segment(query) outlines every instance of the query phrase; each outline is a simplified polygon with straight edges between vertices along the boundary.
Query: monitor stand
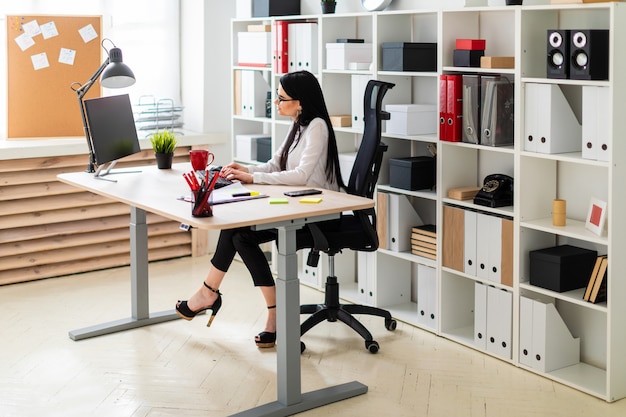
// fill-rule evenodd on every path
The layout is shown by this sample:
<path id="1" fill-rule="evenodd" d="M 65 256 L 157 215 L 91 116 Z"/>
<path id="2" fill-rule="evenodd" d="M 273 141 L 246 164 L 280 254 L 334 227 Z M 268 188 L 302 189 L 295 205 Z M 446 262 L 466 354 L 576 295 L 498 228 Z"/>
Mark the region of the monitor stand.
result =
<path id="1" fill-rule="evenodd" d="M 97 179 L 104 180 L 112 182 L 117 182 L 116 179 L 109 178 L 105 178 L 105 176 L 110 175 L 118 174 L 133 173 L 138 173 L 142 171 L 123 171 L 111 172 L 118 160 L 113 160 L 115 161 L 110 162 L 108 166 L 105 164 L 98 166 L 97 170 L 95 171 L 94 176 Z M 106 165 L 106 170 L 105 168 Z"/>

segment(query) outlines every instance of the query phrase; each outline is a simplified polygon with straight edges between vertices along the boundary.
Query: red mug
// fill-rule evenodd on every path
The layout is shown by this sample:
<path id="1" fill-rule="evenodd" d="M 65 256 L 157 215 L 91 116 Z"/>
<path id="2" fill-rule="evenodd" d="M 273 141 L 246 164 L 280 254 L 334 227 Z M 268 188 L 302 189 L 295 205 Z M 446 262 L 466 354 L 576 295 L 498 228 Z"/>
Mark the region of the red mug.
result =
<path id="1" fill-rule="evenodd" d="M 195 171 L 205 170 L 208 165 L 214 161 L 214 154 L 207 150 L 199 149 L 191 150 L 190 149 L 189 154 L 190 160 L 192 167 Z"/>

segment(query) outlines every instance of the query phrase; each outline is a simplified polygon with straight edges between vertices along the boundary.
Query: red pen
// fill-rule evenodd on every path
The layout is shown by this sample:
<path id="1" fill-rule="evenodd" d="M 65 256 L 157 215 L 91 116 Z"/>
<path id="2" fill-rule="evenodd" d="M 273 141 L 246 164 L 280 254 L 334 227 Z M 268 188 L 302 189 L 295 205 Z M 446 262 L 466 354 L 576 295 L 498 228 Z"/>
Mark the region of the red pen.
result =
<path id="1" fill-rule="evenodd" d="M 200 185 L 195 174 L 195 172 L 191 172 L 188 174 L 193 183 L 195 187 L 195 190 L 198 190 L 200 187 Z"/>
<path id="2" fill-rule="evenodd" d="M 212 179 L 208 189 L 207 192 L 210 194 L 212 191 L 218 179 L 219 175 L 219 173 L 217 172 L 215 172 Z"/>
<path id="3" fill-rule="evenodd" d="M 194 185 L 186 173 L 183 173 L 182 175 L 192 191 L 194 191 L 195 186 Z"/>

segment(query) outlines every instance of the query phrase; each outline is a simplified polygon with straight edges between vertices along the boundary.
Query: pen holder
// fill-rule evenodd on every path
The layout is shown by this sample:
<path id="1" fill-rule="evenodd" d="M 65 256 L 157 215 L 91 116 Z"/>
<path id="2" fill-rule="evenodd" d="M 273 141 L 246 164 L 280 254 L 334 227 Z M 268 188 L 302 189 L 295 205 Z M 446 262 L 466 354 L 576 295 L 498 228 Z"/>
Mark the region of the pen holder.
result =
<path id="1" fill-rule="evenodd" d="M 195 217 L 210 217 L 213 215 L 212 211 L 212 207 L 209 201 L 210 192 L 199 190 L 195 190 L 197 191 L 193 191 L 192 216 Z"/>

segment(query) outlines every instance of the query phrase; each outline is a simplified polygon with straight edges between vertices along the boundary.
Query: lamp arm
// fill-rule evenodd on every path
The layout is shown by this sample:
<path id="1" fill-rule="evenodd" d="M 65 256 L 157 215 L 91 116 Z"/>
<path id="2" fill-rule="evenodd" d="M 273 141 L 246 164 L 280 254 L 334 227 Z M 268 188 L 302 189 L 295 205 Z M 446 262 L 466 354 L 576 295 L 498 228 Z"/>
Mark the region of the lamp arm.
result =
<path id="1" fill-rule="evenodd" d="M 95 154 L 88 125 L 84 108 L 83 98 L 104 70 L 111 60 L 108 57 L 92 76 L 89 80 L 75 89 L 73 88 L 77 95 L 82 119 L 84 133 L 87 141 L 89 153 L 89 164 L 85 172 L 91 173 L 95 172 Z"/>

